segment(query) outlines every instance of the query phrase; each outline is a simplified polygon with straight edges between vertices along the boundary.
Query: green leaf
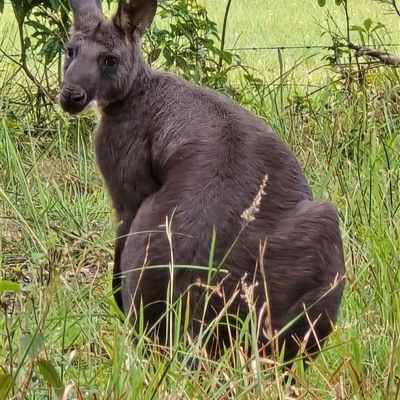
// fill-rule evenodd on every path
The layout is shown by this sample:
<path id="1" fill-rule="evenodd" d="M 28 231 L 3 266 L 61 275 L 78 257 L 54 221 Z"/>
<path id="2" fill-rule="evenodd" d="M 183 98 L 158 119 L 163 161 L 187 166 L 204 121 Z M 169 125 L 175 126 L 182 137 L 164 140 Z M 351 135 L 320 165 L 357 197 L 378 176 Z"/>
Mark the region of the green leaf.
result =
<path id="1" fill-rule="evenodd" d="M 342 0 L 335 0 L 335 4 L 338 6 L 340 6 L 342 4 Z"/>
<path id="2" fill-rule="evenodd" d="M 26 50 L 27 49 L 29 49 L 31 45 L 31 41 L 29 37 L 25 37 L 24 40 Z"/>
<path id="3" fill-rule="evenodd" d="M 44 348 L 45 343 L 43 334 L 39 332 L 38 331 L 35 335 L 31 334 L 28 334 L 24 336 L 20 339 L 20 344 L 24 351 L 28 351 L 29 356 L 32 358 L 36 357 L 39 352 Z"/>
<path id="4" fill-rule="evenodd" d="M 214 46 L 210 43 L 206 43 L 205 42 L 204 47 L 208 49 L 217 55 L 221 58 L 229 65 L 231 65 L 232 61 L 232 57 L 231 53 L 223 51 L 222 51 L 218 48 Z"/>
<path id="5" fill-rule="evenodd" d="M 53 11 L 58 11 L 60 7 L 60 0 L 50 0 L 50 3 L 52 7 Z"/>
<path id="6" fill-rule="evenodd" d="M 386 25 L 383 24 L 378 22 L 375 26 L 374 29 L 373 27 L 370 33 L 372 33 L 376 31 L 377 30 L 381 29 L 386 28 Z"/>
<path id="7" fill-rule="evenodd" d="M 4 0 L 0 0 L 0 13 L 2 14 L 4 10 Z"/>
<path id="8" fill-rule="evenodd" d="M 320 7 L 324 7 L 326 4 L 326 0 L 318 0 L 318 4 Z"/>
<path id="9" fill-rule="evenodd" d="M 365 29 L 363 27 L 355 25 L 352 25 L 349 30 L 352 31 L 356 31 L 360 33 L 360 34 L 365 33 L 366 33 Z"/>
<path id="10" fill-rule="evenodd" d="M 19 292 L 21 291 L 21 287 L 19 283 L 5 280 L 1 280 L 0 283 L 0 293 L 7 291 L 14 292 Z"/>
<path id="11" fill-rule="evenodd" d="M 64 391 L 64 386 L 55 367 L 49 361 L 44 359 L 40 359 L 37 363 L 40 373 L 49 386 L 53 388 L 58 396 L 61 397 Z"/>
<path id="12" fill-rule="evenodd" d="M 12 384 L 12 376 L 8 373 L 3 373 L 1 374 L 0 375 L 0 400 L 5 400 L 7 395 L 8 398 L 8 394 Z"/>
<path id="13" fill-rule="evenodd" d="M 364 21 L 364 26 L 366 31 L 369 32 L 370 29 L 372 25 L 372 20 L 369 18 Z"/>
<path id="14" fill-rule="evenodd" d="M 37 21 L 28 21 L 24 24 L 33 27 L 36 31 L 40 31 L 45 33 L 49 35 L 50 36 L 52 35 L 52 31 L 48 27 L 43 24 L 42 24 Z"/>

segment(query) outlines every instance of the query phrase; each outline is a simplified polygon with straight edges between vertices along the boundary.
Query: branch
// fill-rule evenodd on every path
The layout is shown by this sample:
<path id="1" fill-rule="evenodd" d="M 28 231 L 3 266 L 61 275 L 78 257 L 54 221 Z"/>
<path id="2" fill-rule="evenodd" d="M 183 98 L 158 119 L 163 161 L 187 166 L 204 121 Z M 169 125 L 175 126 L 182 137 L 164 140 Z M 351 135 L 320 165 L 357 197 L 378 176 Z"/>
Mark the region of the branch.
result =
<path id="1" fill-rule="evenodd" d="M 367 56 L 371 57 L 376 58 L 384 64 L 392 66 L 397 68 L 400 67 L 400 57 L 389 53 L 385 51 L 362 46 L 353 44 L 354 43 L 349 42 L 347 46 L 350 50 L 355 50 L 356 57 Z"/>
<path id="2" fill-rule="evenodd" d="M 400 8 L 397 4 L 397 0 L 374 0 L 377 2 L 383 4 L 388 5 L 393 8 L 394 12 L 400 17 Z"/>
<path id="3" fill-rule="evenodd" d="M 400 17 L 400 10 L 397 4 L 396 0 L 392 0 L 392 5 L 397 15 Z"/>
<path id="4" fill-rule="evenodd" d="M 220 49 L 222 53 L 225 49 L 225 45 L 226 35 L 228 16 L 229 12 L 232 1 L 233 0 L 228 0 L 228 2 L 225 11 L 222 30 L 221 44 L 221 48 Z M 220 56 L 218 67 L 220 71 L 222 67 L 222 57 Z"/>
<path id="5" fill-rule="evenodd" d="M 12 59 L 24 72 L 29 79 L 53 102 L 55 101 L 54 97 L 49 92 L 35 77 L 30 70 L 27 64 L 27 49 L 25 41 L 24 30 L 24 22 L 27 15 L 27 10 L 25 7 L 19 15 L 18 11 L 16 7 L 18 7 L 13 3 L 12 3 L 14 14 L 16 18 L 17 22 L 18 32 L 20 41 L 21 55 L 19 63 Z"/>

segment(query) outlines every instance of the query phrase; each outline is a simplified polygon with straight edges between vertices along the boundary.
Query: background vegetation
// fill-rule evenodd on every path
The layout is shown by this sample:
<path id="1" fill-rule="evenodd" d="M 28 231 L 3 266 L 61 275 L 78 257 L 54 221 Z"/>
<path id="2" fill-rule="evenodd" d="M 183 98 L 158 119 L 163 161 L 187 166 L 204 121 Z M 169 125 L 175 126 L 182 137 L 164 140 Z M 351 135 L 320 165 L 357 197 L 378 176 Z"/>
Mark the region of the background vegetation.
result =
<path id="1" fill-rule="evenodd" d="M 144 54 L 153 67 L 174 71 L 194 81 L 226 93 L 271 125 L 296 153 L 309 178 L 315 197 L 331 199 L 339 209 L 345 246 L 348 280 L 339 322 L 322 355 L 305 373 L 296 368 L 297 386 L 284 385 L 274 362 L 260 372 L 260 359 L 249 360 L 239 354 L 233 364 L 223 361 L 216 364 L 204 358 L 202 369 L 188 371 L 189 353 L 183 349 L 180 358 L 163 357 L 158 348 L 142 339 L 135 348 L 131 343 L 129 326 L 120 324 L 111 294 L 110 269 L 112 261 L 113 219 L 109 202 L 96 171 L 92 150 L 93 113 L 89 112 L 75 119 L 62 113 L 56 103 L 62 46 L 69 28 L 69 14 L 65 1 L 14 0 L 0 3 L 0 249 L 0 398 L 181 399 L 268 399 L 272 398 L 337 399 L 400 399 L 400 284 L 399 253 L 400 159 L 399 70 L 355 56 L 347 48 L 347 41 L 386 49 L 386 44 L 400 43 L 399 18 L 396 0 L 329 0 L 277 1 L 261 0 L 198 0 L 160 1 L 159 13 L 145 43 Z M 327 47 L 303 49 L 281 49 L 292 45 Z M 236 50 L 251 47 L 280 47 L 270 50 Z M 111 2 L 105 11 L 111 13 L 116 4 Z M 396 53 L 400 48 L 392 45 L 390 51 Z"/>

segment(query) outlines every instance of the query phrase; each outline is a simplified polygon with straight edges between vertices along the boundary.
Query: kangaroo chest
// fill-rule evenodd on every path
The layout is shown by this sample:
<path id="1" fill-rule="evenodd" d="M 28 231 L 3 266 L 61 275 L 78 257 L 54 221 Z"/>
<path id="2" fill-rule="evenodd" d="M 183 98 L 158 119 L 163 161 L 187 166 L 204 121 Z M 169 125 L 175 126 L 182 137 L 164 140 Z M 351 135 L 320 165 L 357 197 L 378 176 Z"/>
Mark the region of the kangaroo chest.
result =
<path id="1" fill-rule="evenodd" d="M 95 138 L 95 152 L 97 164 L 108 190 L 115 208 L 118 216 L 122 219 L 128 218 L 135 215 L 140 204 L 149 196 L 158 190 L 158 186 L 153 177 L 149 144 L 145 137 L 140 140 L 136 137 L 134 132 L 126 132 L 117 126 L 113 128 L 106 125 L 100 125 Z"/>

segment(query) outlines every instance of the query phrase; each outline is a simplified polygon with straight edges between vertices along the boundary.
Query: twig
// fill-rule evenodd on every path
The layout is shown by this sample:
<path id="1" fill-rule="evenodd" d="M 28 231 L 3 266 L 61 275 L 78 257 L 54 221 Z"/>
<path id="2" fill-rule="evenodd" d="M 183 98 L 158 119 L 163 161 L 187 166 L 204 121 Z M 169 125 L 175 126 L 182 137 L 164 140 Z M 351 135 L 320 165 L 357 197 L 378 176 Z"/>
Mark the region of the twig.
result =
<path id="1" fill-rule="evenodd" d="M 221 52 L 223 52 L 225 47 L 226 34 L 228 17 L 230 8 L 232 1 L 233 0 L 228 0 L 227 5 L 225 11 L 222 29 L 221 42 L 221 49 L 220 47 Z M 223 60 L 221 56 L 220 57 L 218 66 L 219 68 L 220 71 L 222 67 L 222 62 Z"/>
<path id="2" fill-rule="evenodd" d="M 385 51 L 362 46 L 354 44 L 350 42 L 348 44 L 348 48 L 356 51 L 356 57 L 367 56 L 379 59 L 383 64 L 388 65 L 395 67 L 400 67 L 400 57 L 389 53 Z"/>
<path id="3" fill-rule="evenodd" d="M 343 2 L 342 2 L 346 18 L 346 31 L 347 41 L 350 42 L 350 17 L 349 13 L 348 2 L 347 0 L 343 0 Z M 352 61 L 351 57 L 351 53 L 349 53 L 349 61 L 350 65 Z"/>
<path id="4" fill-rule="evenodd" d="M 400 18 L 400 10 L 397 4 L 396 0 L 392 0 L 392 5 L 395 11 Z"/>
<path id="5" fill-rule="evenodd" d="M 386 4 L 392 7 L 397 15 L 400 17 L 400 8 L 397 4 L 397 0 L 374 0 L 377 1 L 379 3 Z"/>
<path id="6" fill-rule="evenodd" d="M 28 67 L 27 62 L 27 50 L 25 41 L 24 30 L 24 22 L 27 13 L 25 9 L 23 15 L 19 16 L 15 8 L 14 4 L 12 4 L 14 13 L 16 17 L 20 42 L 21 52 L 20 62 L 18 62 L 9 57 L 8 58 L 16 63 L 24 72 L 29 79 L 53 102 L 55 101 L 54 96 L 52 96 L 46 88 L 37 80 Z"/>
<path id="7" fill-rule="evenodd" d="M 364 72 L 375 69 L 381 66 L 381 63 L 380 65 L 378 60 L 374 63 L 370 62 L 369 63 L 365 63 L 366 67 L 363 70 Z M 325 85 L 318 87 L 312 91 L 304 95 L 304 98 L 307 99 L 319 92 L 320 92 L 325 89 L 326 89 L 326 85 Z M 342 81 L 342 78 L 338 78 L 331 81 L 332 85 L 338 83 Z M 310 72 L 314 72 L 322 68 L 329 66 L 329 64 L 326 64 L 313 70 L 313 71 Z M 287 105 L 284 109 L 288 109 L 292 106 L 291 105 Z M 344 65 L 349 67 L 351 65 L 349 64 L 344 64 Z M 365 64 L 361 64 L 359 65 L 363 65 Z"/>

